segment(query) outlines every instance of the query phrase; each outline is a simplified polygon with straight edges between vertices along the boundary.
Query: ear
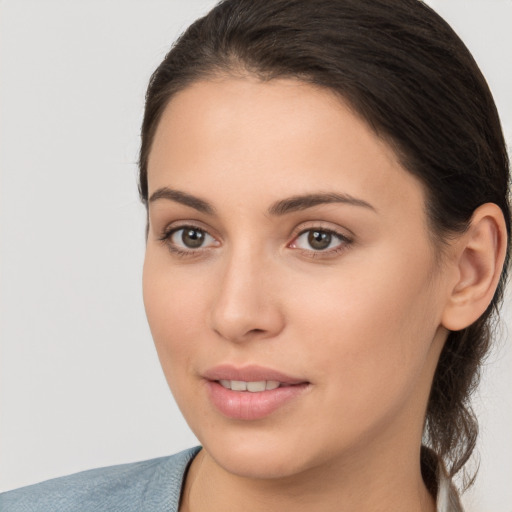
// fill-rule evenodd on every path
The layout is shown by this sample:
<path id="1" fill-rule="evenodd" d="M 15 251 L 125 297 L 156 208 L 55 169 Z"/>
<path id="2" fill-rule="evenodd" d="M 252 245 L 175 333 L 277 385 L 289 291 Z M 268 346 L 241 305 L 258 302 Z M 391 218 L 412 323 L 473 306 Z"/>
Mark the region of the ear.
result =
<path id="1" fill-rule="evenodd" d="M 504 264 L 507 244 L 507 234 L 505 221 L 503 213 L 497 205 L 492 203 L 486 203 L 475 210 L 468 229 L 455 243 L 456 283 L 452 285 L 448 299 L 442 318 L 442 325 L 453 332 L 466 328 L 478 319 L 485 311 L 491 302 L 498 284 Z"/>

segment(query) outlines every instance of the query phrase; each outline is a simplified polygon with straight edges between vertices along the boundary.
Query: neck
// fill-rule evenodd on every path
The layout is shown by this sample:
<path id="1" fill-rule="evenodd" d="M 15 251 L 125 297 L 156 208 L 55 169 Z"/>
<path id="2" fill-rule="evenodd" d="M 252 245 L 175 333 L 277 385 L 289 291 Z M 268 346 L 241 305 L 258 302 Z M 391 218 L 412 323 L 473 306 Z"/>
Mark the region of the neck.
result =
<path id="1" fill-rule="evenodd" d="M 390 450 L 388 454 L 381 453 L 376 457 L 372 446 L 365 453 L 359 452 L 341 462 L 335 460 L 292 476 L 272 479 L 253 479 L 229 473 L 216 463 L 203 448 L 191 465 L 185 484 L 180 512 L 225 512 L 243 510 L 249 512 L 313 512 L 317 511 L 328 512 L 352 511 L 369 512 L 435 512 L 435 501 L 428 492 L 422 479 L 418 449 L 416 458 L 406 456 L 411 450 Z"/>

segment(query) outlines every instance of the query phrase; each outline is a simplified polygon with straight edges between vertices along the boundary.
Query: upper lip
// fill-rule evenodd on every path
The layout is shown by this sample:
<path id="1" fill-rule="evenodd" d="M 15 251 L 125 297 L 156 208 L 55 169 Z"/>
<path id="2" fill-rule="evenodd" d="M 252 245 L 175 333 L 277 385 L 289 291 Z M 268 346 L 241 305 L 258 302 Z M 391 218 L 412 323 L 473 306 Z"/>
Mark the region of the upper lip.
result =
<path id="1" fill-rule="evenodd" d="M 224 380 L 233 380 L 250 382 L 265 381 L 278 381 L 278 382 L 291 385 L 309 382 L 306 379 L 294 377 L 273 369 L 255 365 L 250 365 L 239 367 L 228 364 L 222 364 L 212 367 L 203 373 L 203 377 L 211 381 Z"/>

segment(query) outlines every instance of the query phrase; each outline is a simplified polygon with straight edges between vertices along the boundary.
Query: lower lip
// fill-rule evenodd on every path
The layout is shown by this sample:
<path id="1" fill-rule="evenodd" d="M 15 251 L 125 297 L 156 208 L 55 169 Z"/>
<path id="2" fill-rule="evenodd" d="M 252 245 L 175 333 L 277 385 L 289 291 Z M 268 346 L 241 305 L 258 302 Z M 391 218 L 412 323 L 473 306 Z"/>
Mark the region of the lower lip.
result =
<path id="1" fill-rule="evenodd" d="M 245 420 L 255 420 L 264 418 L 302 394 L 309 385 L 308 383 L 286 386 L 260 392 L 238 391 L 234 391 L 225 388 L 216 381 L 207 381 L 207 385 L 210 398 L 215 407 L 224 415 L 232 419 Z"/>

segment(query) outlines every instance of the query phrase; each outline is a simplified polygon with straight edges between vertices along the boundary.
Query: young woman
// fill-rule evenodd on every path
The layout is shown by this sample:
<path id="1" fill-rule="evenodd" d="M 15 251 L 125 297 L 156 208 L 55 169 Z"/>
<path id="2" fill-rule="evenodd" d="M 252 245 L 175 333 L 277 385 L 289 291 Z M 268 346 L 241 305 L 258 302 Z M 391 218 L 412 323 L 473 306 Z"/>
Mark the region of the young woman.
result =
<path id="1" fill-rule="evenodd" d="M 140 194 L 148 212 L 144 289 L 146 312 L 164 372 L 183 414 L 202 445 L 175 456 L 78 474 L 5 494 L 0 499 L 1 510 L 177 510 L 184 511 L 259 510 L 459 511 L 461 506 L 451 478 L 463 468 L 475 445 L 476 425 L 468 400 L 490 342 L 490 322 L 503 293 L 510 250 L 509 164 L 497 113 L 487 85 L 466 48 L 444 21 L 418 0 L 225 0 L 186 31 L 155 72 L 148 87 L 140 157 Z"/>

